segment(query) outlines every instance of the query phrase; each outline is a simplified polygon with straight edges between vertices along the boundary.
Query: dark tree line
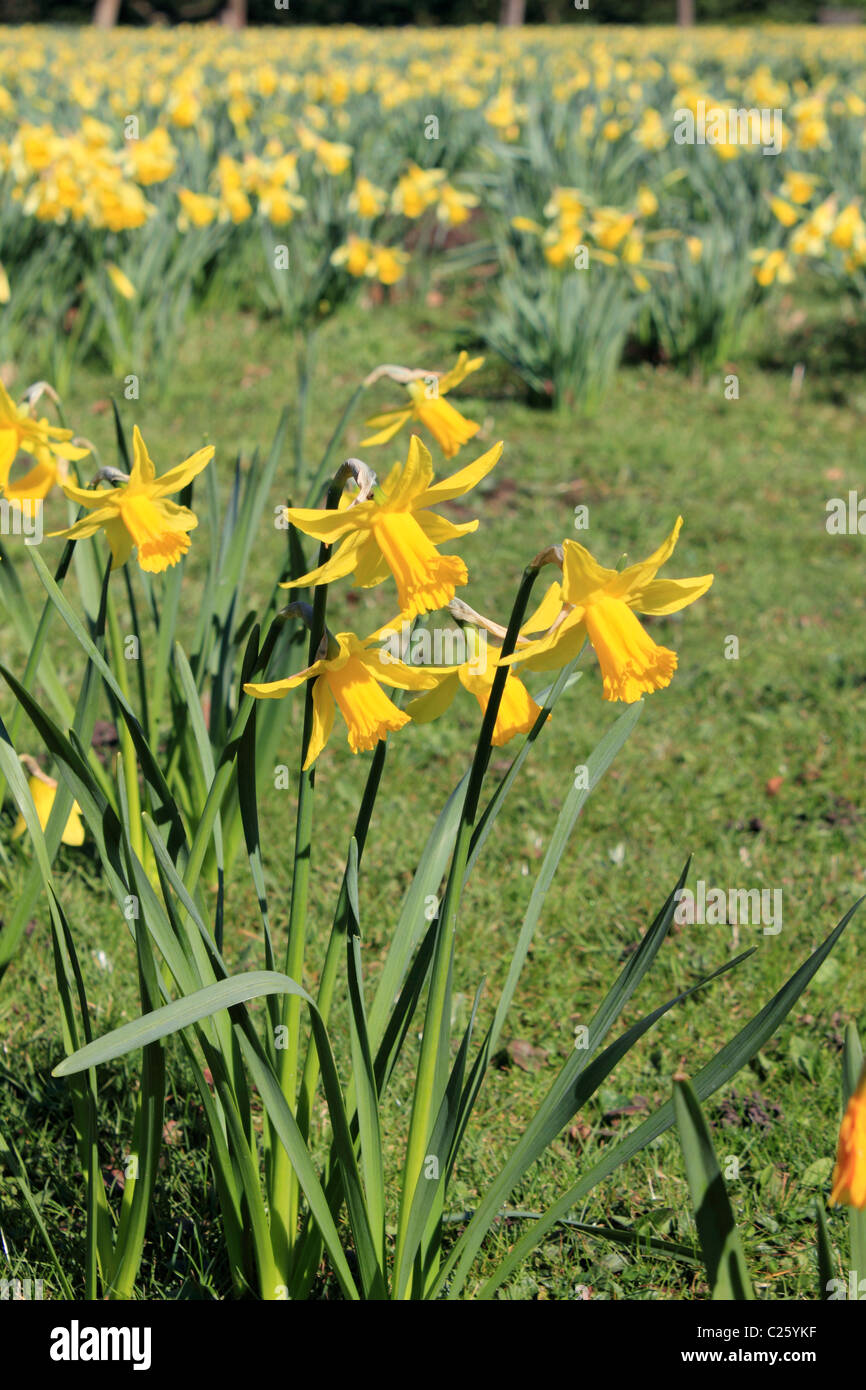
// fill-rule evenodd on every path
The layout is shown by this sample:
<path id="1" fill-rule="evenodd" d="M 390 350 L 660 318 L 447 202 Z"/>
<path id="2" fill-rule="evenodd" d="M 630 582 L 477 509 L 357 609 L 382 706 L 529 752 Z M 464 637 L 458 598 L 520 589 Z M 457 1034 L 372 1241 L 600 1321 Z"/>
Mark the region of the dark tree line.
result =
<path id="1" fill-rule="evenodd" d="M 768 19 L 779 22 L 807 22 L 817 19 L 828 8 L 827 0 L 588 0 L 588 9 L 576 12 L 573 0 L 288 0 L 288 8 L 277 8 L 274 0 L 0 0 L 0 23 L 30 22 L 128 24 L 176 23 L 218 19 L 235 24 L 285 23 L 290 19 L 299 24 L 351 23 L 361 25 L 440 25 L 485 22 L 566 23 L 590 19 L 596 23 L 638 24 L 687 22 L 691 10 L 698 23 L 747 23 Z M 866 0 L 831 0 L 830 7 L 860 14 L 866 20 Z"/>

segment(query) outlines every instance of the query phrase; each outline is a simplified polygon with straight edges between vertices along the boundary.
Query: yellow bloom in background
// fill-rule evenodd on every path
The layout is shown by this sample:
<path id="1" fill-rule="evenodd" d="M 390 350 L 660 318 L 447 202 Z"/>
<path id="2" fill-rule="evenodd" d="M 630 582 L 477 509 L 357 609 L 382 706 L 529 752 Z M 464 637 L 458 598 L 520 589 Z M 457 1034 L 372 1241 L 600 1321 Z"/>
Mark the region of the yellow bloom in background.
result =
<path id="1" fill-rule="evenodd" d="M 368 418 L 365 424 L 376 429 L 376 433 L 361 442 L 361 448 L 386 443 L 410 420 L 418 420 L 427 427 L 436 439 L 447 458 L 454 457 L 462 445 L 468 442 L 481 429 L 479 424 L 462 416 L 443 396 L 463 382 L 468 375 L 482 367 L 484 357 L 469 359 L 466 352 L 462 350 L 454 367 L 448 373 L 428 381 L 412 381 L 405 386 L 413 404 L 408 407 L 390 411 Z"/>
<path id="2" fill-rule="evenodd" d="M 309 679 L 313 679 L 313 726 L 304 766 L 305 771 L 314 763 L 327 743 L 333 729 L 336 704 L 347 726 L 349 745 L 353 753 L 373 750 L 378 742 L 411 722 L 409 714 L 399 709 L 382 689 L 383 685 L 404 689 L 429 689 L 435 679 L 421 667 L 412 667 L 395 660 L 384 659 L 381 651 L 368 646 L 374 637 L 360 641 L 354 633 L 340 633 L 328 641 L 328 654 L 294 676 L 273 682 L 244 684 L 245 692 L 257 698 L 279 699 Z"/>
<path id="3" fill-rule="evenodd" d="M 461 686 L 476 698 L 483 716 L 487 709 L 501 648 L 489 643 L 482 648 L 473 629 L 463 629 L 472 647 L 472 655 L 464 662 L 452 668 L 423 668 L 437 677 L 437 683 L 432 689 L 409 703 L 407 712 L 415 722 L 423 723 L 432 721 L 448 709 Z M 542 711 L 518 676 L 509 669 L 493 731 L 492 745 L 502 746 L 519 734 L 526 734 L 531 730 Z"/>
<path id="4" fill-rule="evenodd" d="M 69 462 L 66 457 L 54 454 L 44 447 L 36 446 L 33 452 L 37 460 L 36 464 L 20 477 L 8 480 L 3 494 L 8 500 L 20 502 L 43 500 L 55 485 L 62 485 L 69 476 Z M 71 448 L 67 446 L 68 453 L 75 459 L 85 457 L 89 451 L 85 449 Z"/>
<path id="5" fill-rule="evenodd" d="M 421 216 L 425 210 L 436 202 L 439 196 L 438 186 L 446 178 L 446 170 L 438 168 L 424 170 L 411 161 L 408 171 L 400 178 L 392 196 L 392 206 L 394 210 L 413 220 Z"/>
<path id="6" fill-rule="evenodd" d="M 335 266 L 344 266 L 349 274 L 357 278 L 365 275 L 371 262 L 372 248 L 370 241 L 353 234 L 349 234 L 346 243 L 335 249 L 330 258 L 331 264 Z"/>
<path id="7" fill-rule="evenodd" d="M 402 278 L 409 261 L 408 253 L 398 248 L 374 245 L 370 249 L 370 258 L 365 270 L 365 275 L 378 279 L 380 283 L 387 286 L 394 284 Z"/>
<path id="8" fill-rule="evenodd" d="M 135 287 L 122 270 L 112 262 L 105 262 L 105 268 L 110 280 L 115 288 L 121 296 L 129 300 L 134 299 L 137 293 Z"/>
<path id="9" fill-rule="evenodd" d="M 287 517 L 300 530 L 328 544 L 342 541 L 337 551 L 325 564 L 301 578 L 286 583 L 281 587 L 296 588 L 327 582 L 353 574 L 359 587 L 372 587 L 382 582 L 390 572 L 396 581 L 402 617 L 410 618 L 445 606 L 454 596 L 455 588 L 468 582 L 467 568 L 460 557 L 439 555 L 437 546 L 477 530 L 477 520 L 457 525 L 427 509 L 467 493 L 496 465 L 503 447 L 500 442 L 472 464 L 434 485 L 431 455 L 417 436 L 412 436 L 405 465 L 396 464 L 373 500 L 346 505 L 337 510 L 289 508 Z"/>
<path id="10" fill-rule="evenodd" d="M 793 203 L 800 205 L 808 203 L 819 181 L 818 177 L 797 171 L 790 171 L 784 178 L 781 186 L 783 194 Z"/>
<path id="11" fill-rule="evenodd" d="M 46 419 L 37 420 L 32 417 L 27 402 L 17 406 L 0 381 L 0 491 L 5 491 L 9 481 L 10 470 L 20 450 L 39 456 L 40 451 L 72 459 L 84 458 L 90 450 L 71 446 L 66 443 L 72 436 L 72 431 L 50 425 Z"/>
<path id="12" fill-rule="evenodd" d="M 33 800 L 40 826 L 45 830 L 57 794 L 57 782 L 40 772 L 31 776 L 28 780 L 28 786 Z M 80 806 L 74 802 L 61 837 L 61 842 L 67 846 L 79 847 L 84 843 L 85 833 L 80 817 Z M 26 833 L 27 827 L 24 817 L 19 813 L 12 835 L 12 841 L 16 840 Z"/>
<path id="13" fill-rule="evenodd" d="M 646 185 L 641 185 L 638 190 L 636 201 L 637 209 L 641 216 L 645 217 L 649 217 L 655 214 L 658 210 L 659 205 L 657 197 L 651 188 Z"/>
<path id="14" fill-rule="evenodd" d="M 123 565 L 137 546 L 139 566 L 145 571 L 158 573 L 177 563 L 190 548 L 189 532 L 199 524 L 194 511 L 167 500 L 168 495 L 178 492 L 209 463 L 214 453 L 213 445 L 204 448 L 158 478 L 137 425 L 133 435 L 134 462 L 128 481 L 118 487 L 84 489 L 64 482 L 63 487 L 67 497 L 92 513 L 65 530 L 51 534 L 68 539 L 83 539 L 104 528 L 112 555 L 112 570 Z"/>
<path id="15" fill-rule="evenodd" d="M 127 156 L 134 176 L 138 183 L 145 186 L 164 181 L 174 172 L 177 160 L 177 152 L 165 128 L 158 127 L 141 139 L 128 142 Z"/>
<path id="16" fill-rule="evenodd" d="M 0 263 L 0 304 L 5 304 L 9 302 L 11 296 L 11 292 L 8 277 L 2 263 Z"/>
<path id="17" fill-rule="evenodd" d="M 790 283 L 794 277 L 794 272 L 788 261 L 785 251 L 780 249 L 769 251 L 762 247 L 750 252 L 750 259 L 757 263 L 754 274 L 759 284 L 763 287 L 767 287 L 776 281 L 781 284 Z"/>
<path id="18" fill-rule="evenodd" d="M 850 1097 L 841 1125 L 838 1141 L 836 1162 L 832 1178 L 831 1203 L 838 1204 L 844 1203 L 860 1209 L 866 1208 L 866 1066 L 864 1066 L 857 1087 Z"/>
<path id="19" fill-rule="evenodd" d="M 658 616 L 672 614 L 697 600 L 713 583 L 713 575 L 677 580 L 656 580 L 655 575 L 672 555 L 683 520 L 679 516 L 670 535 L 649 558 L 620 572 L 602 567 L 582 545 L 567 539 L 563 545 L 563 576 L 560 596 L 552 588 L 545 597 L 542 607 L 545 622 L 558 597 L 563 605 L 546 634 L 506 659 L 507 663 L 527 661 L 532 670 L 558 669 L 577 656 L 587 637 L 595 650 L 602 670 L 605 700 L 633 703 L 645 693 L 668 686 L 678 663 L 676 653 L 655 643 L 640 624 L 634 612 Z M 536 631 L 542 618 L 540 609 L 534 620 L 526 623 L 525 630 Z"/>
<path id="20" fill-rule="evenodd" d="M 190 226 L 202 228 L 213 223 L 219 214 L 219 203 L 217 199 L 209 195 L 197 194 L 185 188 L 179 188 L 177 194 L 183 211 L 178 220 L 179 227 L 184 231 Z"/>
<path id="21" fill-rule="evenodd" d="M 387 193 L 363 176 L 358 176 L 353 190 L 348 199 L 348 210 L 355 212 L 362 218 L 367 219 L 379 216 L 385 209 L 387 205 Z"/>
<path id="22" fill-rule="evenodd" d="M 781 224 L 787 228 L 795 224 L 801 215 L 797 207 L 793 206 L 782 198 L 778 196 L 771 196 L 770 205 L 774 215 Z"/>
<path id="23" fill-rule="evenodd" d="M 437 218 L 449 226 L 456 226 L 464 223 L 469 219 L 471 210 L 479 204 L 479 199 L 475 195 L 458 190 L 449 183 L 445 183 L 440 190 L 437 211 Z"/>

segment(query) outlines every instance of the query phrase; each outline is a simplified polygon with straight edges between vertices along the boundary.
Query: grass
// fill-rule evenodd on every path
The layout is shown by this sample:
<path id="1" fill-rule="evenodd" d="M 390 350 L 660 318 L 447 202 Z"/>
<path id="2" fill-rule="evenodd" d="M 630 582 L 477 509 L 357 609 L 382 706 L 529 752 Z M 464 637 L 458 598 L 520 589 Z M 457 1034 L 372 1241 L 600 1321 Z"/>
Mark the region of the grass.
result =
<path id="1" fill-rule="evenodd" d="M 674 1071 L 693 1072 L 762 1005 L 864 890 L 861 736 L 866 707 L 861 538 L 827 535 L 825 502 L 856 488 L 866 400 L 845 349 L 844 306 L 802 293 L 773 301 L 744 352 L 727 370 L 739 376 L 739 400 L 726 400 L 722 374 L 706 381 L 642 363 L 625 368 L 594 418 L 528 408 L 507 371 L 494 361 L 460 391 L 465 411 L 483 424 L 477 448 L 504 438 L 504 460 L 478 492 L 448 510 L 455 520 L 481 516 L 482 530 L 465 542 L 472 605 L 504 622 L 522 566 L 538 550 L 571 534 L 607 564 L 653 550 L 681 511 L 686 523 L 669 574 L 716 573 L 709 595 L 678 617 L 652 621 L 652 636 L 679 651 L 679 668 L 670 690 L 650 698 L 634 733 L 584 812 L 558 873 L 505 1033 L 509 1046 L 485 1086 L 452 1193 L 454 1213 L 469 1208 L 524 1125 L 612 978 L 693 854 L 690 884 L 783 890 L 783 929 L 775 936 L 747 927 L 677 926 L 623 1021 L 627 1023 L 751 944 L 758 950 L 742 967 L 673 1012 L 635 1049 L 513 1196 L 515 1211 L 541 1211 L 649 1106 L 668 1098 Z M 857 948 L 864 924 L 857 918 L 779 1035 L 707 1108 L 718 1153 L 740 1164 L 729 1186 L 757 1293 L 767 1299 L 816 1296 L 814 1198 L 826 1195 L 839 1115 L 841 1033 L 849 1017 L 866 1023 Z M 140 401 L 120 403 L 128 428 L 139 422 L 160 471 L 209 440 L 224 482 L 235 452 L 268 446 L 284 404 L 294 426 L 296 345 L 281 323 L 218 308 L 191 321 L 169 384 L 157 390 L 142 367 Z M 71 1105 L 50 1070 L 62 1051 L 46 912 L 41 911 L 0 989 L 0 1128 L 15 1140 L 72 1283 L 81 1255 L 85 1193 L 71 1138 Z M 548 834 L 574 773 L 614 718 L 593 661 L 558 707 L 465 895 L 458 947 L 455 1008 L 467 1008 L 479 980 L 500 983 Z M 465 695 L 447 719 L 393 739 L 362 873 L 362 925 L 369 978 L 433 818 L 467 761 L 478 721 L 475 703 Z M 139 1288 L 144 1298 L 223 1297 L 227 1292 L 203 1124 L 178 1045 L 172 1045 L 164 1165 Z M 470 336 L 470 305 L 452 298 L 436 309 L 406 295 L 391 303 L 348 310 L 321 331 L 309 411 L 308 459 L 316 460 L 359 377 L 384 360 L 441 367 Z M 702 1266 L 601 1244 L 561 1227 L 503 1294 L 511 1298 L 700 1298 L 707 1295 Z M 64 906 L 78 936 L 97 1036 L 138 1013 L 135 964 L 125 923 L 109 907 L 88 853 L 61 851 Z M 622 1169 L 573 1218 L 694 1242 L 679 1144 L 669 1133 Z M 335 738 L 318 772 L 310 979 L 314 984 L 366 765 Z M 295 792 L 260 787 L 262 836 L 278 941 L 287 923 Z M 38 1233 L 9 1173 L 0 1173 L 2 1245 L 13 1277 L 52 1277 Z M 139 1058 L 135 1054 L 99 1071 L 105 1165 L 121 1174 Z M 109 399 L 119 384 L 91 366 L 78 371 L 64 404 L 69 422 L 114 462 Z M 239 860 L 226 899 L 226 957 L 235 970 L 262 965 L 254 904 Z M 351 598 L 338 586 L 330 617 L 363 633 L 391 616 L 380 593 Z M 251 609 L 266 596 L 282 547 L 268 527 L 247 584 Z M 26 851 L 10 843 L 9 810 L 0 825 L 4 900 L 13 903 Z M 364 414 L 398 403 L 400 389 L 384 382 L 350 424 L 340 457 L 359 453 Z M 56 630 L 51 654 L 72 692 L 78 679 L 76 654 Z M 302 703 L 287 701 L 283 761 L 294 768 Z M 398 1076 L 389 1121 L 394 1157 L 410 1079 Z M 15 382 L 22 387 L 42 372 L 39 343 Z M 503 1223 L 492 1244 L 511 1245 L 520 1218 Z M 391 446 L 365 455 L 380 470 L 400 452 Z M 831 1238 L 846 1250 L 843 1218 L 830 1215 Z M 806 363 L 804 389 L 792 396 L 791 367 Z M 574 530 L 576 505 L 589 507 L 589 531 Z M 194 622 L 195 544 L 190 572 L 189 632 Z M 6 653 L 13 670 L 24 663 L 16 648 Z"/>

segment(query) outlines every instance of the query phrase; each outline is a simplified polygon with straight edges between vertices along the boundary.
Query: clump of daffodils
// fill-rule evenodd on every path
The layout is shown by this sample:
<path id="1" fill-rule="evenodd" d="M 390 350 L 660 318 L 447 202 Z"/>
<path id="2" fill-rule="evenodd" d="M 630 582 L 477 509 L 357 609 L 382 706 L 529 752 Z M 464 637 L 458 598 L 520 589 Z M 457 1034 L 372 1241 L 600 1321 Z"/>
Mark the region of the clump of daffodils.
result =
<path id="1" fill-rule="evenodd" d="M 677 666 L 677 653 L 651 639 L 636 615 L 667 616 L 700 599 L 714 581 L 711 574 L 681 580 L 656 577 L 673 552 L 683 520 L 678 518 L 668 538 L 647 558 L 620 571 L 604 567 L 582 546 L 569 540 L 543 554 L 560 565 L 562 574 L 519 630 L 516 649 L 505 655 L 501 643 L 507 630 L 455 598 L 456 589 L 467 584 L 470 571 L 460 555 L 443 554 L 440 547 L 476 531 L 478 520 L 455 524 L 435 509 L 473 490 L 501 460 L 501 441 L 449 477 L 437 482 L 431 453 L 417 434 L 412 434 L 405 459 L 394 463 L 381 483 L 369 465 L 354 459 L 344 464 L 326 508 L 288 508 L 287 521 L 323 546 L 321 564 L 282 585 L 290 590 L 326 586 L 349 577 L 366 590 L 394 582 L 398 617 L 366 638 L 323 630 L 315 660 L 296 676 L 244 685 L 255 698 L 277 699 L 312 681 L 312 732 L 305 754 L 305 768 L 311 766 L 328 741 L 339 708 L 353 753 L 368 750 L 412 721 L 427 722 L 444 714 L 461 688 L 473 695 L 485 713 L 498 670 L 506 668 L 491 739 L 496 746 L 531 730 L 543 712 L 516 670 L 556 670 L 572 662 L 588 640 L 598 656 L 605 700 L 632 703 L 669 685 Z M 387 444 L 404 424 L 416 421 L 428 429 L 449 459 L 480 429 L 441 398 L 483 364 L 463 353 L 449 373 L 427 376 L 439 389 L 427 395 L 417 372 L 401 367 L 383 367 L 367 381 L 386 376 L 406 386 L 411 404 L 367 420 L 378 431 L 364 442 L 368 446 Z M 451 665 L 409 664 L 375 643 L 401 626 L 444 609 L 465 624 L 466 658 Z M 384 685 L 417 692 L 405 709 L 400 709 L 385 692 Z M 292 609 L 315 631 L 313 609 L 295 604 Z"/>

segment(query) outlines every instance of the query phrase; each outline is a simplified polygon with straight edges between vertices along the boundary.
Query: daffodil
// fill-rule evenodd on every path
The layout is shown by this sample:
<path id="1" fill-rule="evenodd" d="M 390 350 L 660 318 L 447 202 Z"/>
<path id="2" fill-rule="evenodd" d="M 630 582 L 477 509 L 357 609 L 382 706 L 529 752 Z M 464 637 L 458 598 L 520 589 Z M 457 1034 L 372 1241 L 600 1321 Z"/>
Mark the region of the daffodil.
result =
<path id="1" fill-rule="evenodd" d="M 554 585 L 548 592 L 538 613 L 524 627 L 531 632 L 549 624 L 546 634 L 506 658 L 506 663 L 527 662 L 532 670 L 558 669 L 576 657 L 587 637 L 594 648 L 601 667 L 605 700 L 633 703 L 646 693 L 668 686 L 678 663 L 676 653 L 653 642 L 634 614 L 661 615 L 673 614 L 699 598 L 712 585 L 713 575 L 677 580 L 655 579 L 656 573 L 672 555 L 683 520 L 679 516 L 670 535 L 648 559 L 619 571 L 602 567 L 582 545 L 567 539 L 563 545 L 563 579 L 558 594 Z"/>
<path id="2" fill-rule="evenodd" d="M 17 405 L 0 382 L 0 491 L 5 490 L 8 484 L 10 471 L 19 451 L 43 457 L 47 453 L 60 457 L 77 460 L 86 456 L 89 450 L 71 446 L 67 442 L 72 436 L 72 431 L 50 425 L 46 419 L 37 420 L 32 417 L 28 403 Z"/>
<path id="3" fill-rule="evenodd" d="M 866 1208 L 866 1067 L 864 1067 L 857 1086 L 850 1098 L 841 1124 L 830 1199 L 831 1203 L 844 1203 L 860 1209 Z"/>
<path id="4" fill-rule="evenodd" d="M 470 645 L 470 656 L 466 661 L 450 669 L 424 668 L 436 676 L 436 686 L 407 705 L 407 712 L 416 723 L 428 722 L 438 717 L 448 709 L 461 686 L 476 698 L 482 713 L 486 713 L 501 651 L 500 647 L 487 643 L 482 646 L 473 629 L 467 628 L 465 632 Z M 492 735 L 492 745 L 502 746 L 519 734 L 529 733 L 542 711 L 518 676 L 509 670 L 506 679 Z"/>
<path id="5" fill-rule="evenodd" d="M 387 443 L 409 420 L 417 420 L 426 426 L 436 439 L 447 458 L 454 457 L 462 445 L 468 442 L 481 429 L 479 424 L 464 417 L 443 397 L 483 365 L 484 357 L 469 359 L 466 352 L 462 350 L 454 367 L 442 376 L 425 381 L 410 381 L 405 385 L 412 402 L 409 406 L 370 417 L 365 424 L 377 432 L 361 442 L 363 447 Z"/>
<path id="6" fill-rule="evenodd" d="M 112 569 L 123 566 L 136 546 L 140 568 L 156 574 L 177 563 L 190 547 L 189 532 L 198 525 L 195 512 L 165 499 L 181 489 L 208 465 L 215 452 L 212 446 L 201 449 L 174 468 L 158 477 L 137 425 L 133 435 L 134 460 L 131 473 L 120 486 L 86 489 L 64 482 L 63 487 L 68 498 L 91 513 L 63 531 L 52 534 L 75 540 L 90 536 L 103 528 L 112 553 Z"/>
<path id="7" fill-rule="evenodd" d="M 388 658 L 380 649 L 369 645 L 378 635 L 362 640 L 352 633 L 338 633 L 335 637 L 326 636 L 327 652 L 306 669 L 291 677 L 271 682 L 245 684 L 244 691 L 257 698 L 278 699 L 312 678 L 313 725 L 304 765 L 305 771 L 315 762 L 332 734 L 336 704 L 347 726 L 349 746 L 353 753 L 373 750 L 378 742 L 410 723 L 410 716 L 396 706 L 383 689 L 383 685 L 404 689 L 418 690 L 429 689 L 436 679 L 421 667 L 412 667 Z"/>
<path id="8" fill-rule="evenodd" d="M 35 807 L 40 826 L 44 830 L 47 825 L 57 793 L 57 782 L 36 768 L 34 762 L 28 758 L 23 758 L 35 770 L 28 780 L 28 785 Z M 81 822 L 79 804 L 74 802 L 61 837 L 62 843 L 74 847 L 82 846 L 85 837 L 84 828 Z M 25 834 L 27 827 L 24 817 L 19 813 L 11 838 L 16 840 Z"/>
<path id="9" fill-rule="evenodd" d="M 412 436 L 405 465 L 396 464 L 374 498 L 342 506 L 338 510 L 289 508 L 288 519 L 302 531 L 328 544 L 342 541 L 335 554 L 321 567 L 283 585 L 286 589 L 325 583 L 352 574 L 360 587 L 374 587 L 391 573 L 396 581 L 402 617 L 410 618 L 445 606 L 454 596 L 455 588 L 468 582 L 467 569 L 461 557 L 440 555 L 438 545 L 477 530 L 478 520 L 456 525 L 428 509 L 467 493 L 494 467 L 502 452 L 501 441 L 476 461 L 439 483 L 434 483 L 431 455 L 417 436 Z"/>

